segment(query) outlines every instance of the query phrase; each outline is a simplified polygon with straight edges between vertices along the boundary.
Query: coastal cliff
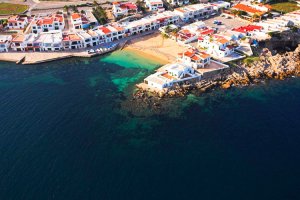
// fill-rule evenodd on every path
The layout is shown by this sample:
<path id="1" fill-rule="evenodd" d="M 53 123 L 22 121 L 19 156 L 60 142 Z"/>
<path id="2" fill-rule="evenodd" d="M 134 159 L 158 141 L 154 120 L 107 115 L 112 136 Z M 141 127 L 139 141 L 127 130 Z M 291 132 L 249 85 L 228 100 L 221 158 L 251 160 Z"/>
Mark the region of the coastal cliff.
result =
<path id="1" fill-rule="evenodd" d="M 243 86 L 263 81 L 267 79 L 278 79 L 282 80 L 289 77 L 296 76 L 300 76 L 300 44 L 294 51 L 281 54 L 279 53 L 272 55 L 271 51 L 267 49 L 263 49 L 261 54 L 258 59 L 254 61 L 250 64 L 243 64 L 239 67 L 232 67 L 229 74 L 227 76 L 226 80 L 223 81 L 221 85 L 222 88 L 228 88 L 232 86 Z"/>

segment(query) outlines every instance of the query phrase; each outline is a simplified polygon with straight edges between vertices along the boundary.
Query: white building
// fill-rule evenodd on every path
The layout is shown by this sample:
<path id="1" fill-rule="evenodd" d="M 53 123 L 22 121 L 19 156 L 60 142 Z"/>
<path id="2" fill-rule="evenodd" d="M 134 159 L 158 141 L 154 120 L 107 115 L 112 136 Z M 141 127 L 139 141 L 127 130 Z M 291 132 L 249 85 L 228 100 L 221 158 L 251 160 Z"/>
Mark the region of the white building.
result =
<path id="1" fill-rule="evenodd" d="M 92 42 L 92 46 L 97 46 L 95 45 L 101 44 L 100 41 L 100 37 L 99 36 L 95 31 L 91 30 L 87 30 L 87 32 L 91 37 Z"/>
<path id="2" fill-rule="evenodd" d="M 17 51 L 24 51 L 26 46 L 27 45 L 23 42 L 25 42 L 25 38 L 26 36 L 22 34 L 19 34 L 13 38 L 11 44 L 11 46 L 12 50 Z"/>
<path id="3" fill-rule="evenodd" d="M 145 0 L 146 7 L 151 11 L 156 11 L 161 12 L 165 10 L 164 6 L 163 8 L 163 4 L 162 0 Z"/>
<path id="4" fill-rule="evenodd" d="M 41 33 L 40 36 L 40 40 L 42 43 L 42 50 L 45 51 L 59 51 L 63 49 L 62 41 L 63 37 L 62 36 L 62 32 L 59 30 L 56 30 L 45 33 Z"/>
<path id="5" fill-rule="evenodd" d="M 190 5 L 183 7 L 177 8 L 173 11 L 177 14 L 178 14 L 181 19 L 182 20 L 186 22 L 192 19 L 198 18 L 201 19 L 210 17 L 210 16 L 213 11 L 213 6 L 209 4 L 192 4 L 194 5 Z"/>
<path id="6" fill-rule="evenodd" d="M 113 5 L 112 12 L 115 17 L 127 16 L 131 14 L 136 14 L 138 10 L 137 6 L 134 3 L 130 2 L 113 2 Z"/>
<path id="7" fill-rule="evenodd" d="M 222 58 L 228 56 L 234 52 L 235 46 L 231 45 L 229 39 L 228 41 L 225 37 L 218 35 L 213 35 L 211 36 L 207 36 L 198 39 L 198 45 L 199 47 L 204 49 L 208 54 L 212 55 L 212 57 L 217 58 Z"/>
<path id="8" fill-rule="evenodd" d="M 280 31 L 285 31 L 289 30 L 289 27 L 284 24 L 283 24 L 279 21 L 277 22 L 273 20 L 265 20 L 267 21 L 262 21 L 254 24 L 257 26 L 263 27 L 261 31 L 266 33 Z M 288 24 L 288 23 L 289 22 L 285 23 Z M 293 24 L 292 21 L 291 24 Z"/>
<path id="9" fill-rule="evenodd" d="M 200 21 L 193 23 L 182 27 L 180 31 L 179 30 L 177 40 L 179 43 L 186 44 L 192 42 L 198 39 L 198 37 L 208 35 L 210 35 L 214 33 L 214 30 L 206 26 L 204 22 Z"/>
<path id="10" fill-rule="evenodd" d="M 194 69 L 203 68 L 207 67 L 210 63 L 211 61 L 211 56 L 208 54 L 204 52 L 200 52 L 195 50 L 189 50 L 178 54 L 177 59 L 178 61 L 188 65 L 191 65 Z"/>
<path id="11" fill-rule="evenodd" d="M 62 50 L 62 32 L 59 30 L 52 30 L 54 31 L 45 32 L 37 34 L 32 33 L 24 35 L 20 34 L 18 35 L 14 38 L 12 40 L 11 48 L 15 51 L 57 51 Z"/>
<path id="12" fill-rule="evenodd" d="M 50 15 L 42 15 L 36 16 L 33 20 L 31 24 L 32 33 L 36 33 L 47 32 L 54 30 L 63 30 L 65 26 L 65 24 L 63 14 L 52 14 Z"/>
<path id="13" fill-rule="evenodd" d="M 224 9 L 228 9 L 232 6 L 231 5 L 229 2 L 221 1 L 215 1 L 217 2 L 213 2 L 209 3 L 213 6 L 213 10 L 214 10 L 218 12 Z"/>
<path id="14" fill-rule="evenodd" d="M 7 25 L 8 29 L 23 29 L 27 26 L 28 22 L 28 18 L 27 16 L 13 15 L 15 16 L 11 16 L 8 18 L 8 22 Z"/>
<path id="15" fill-rule="evenodd" d="M 92 26 L 97 26 L 98 24 L 98 23 L 95 17 L 90 10 L 87 10 L 82 13 L 74 13 L 71 15 L 71 19 L 72 29 L 88 29 Z"/>
<path id="16" fill-rule="evenodd" d="M 174 6 L 182 6 L 188 4 L 189 4 L 189 0 L 167 0 L 168 3 Z"/>
<path id="17" fill-rule="evenodd" d="M 163 65 L 164 71 L 160 72 L 156 72 L 156 73 L 151 75 L 144 79 L 144 83 L 148 85 L 149 87 L 154 88 L 159 90 L 163 90 L 164 88 L 168 88 L 172 87 L 175 83 L 181 83 L 194 79 L 200 80 L 202 76 L 198 73 L 196 73 L 194 68 L 190 65 L 189 65 L 182 63 L 171 63 L 173 64 L 168 64 L 164 66 Z"/>
<path id="18" fill-rule="evenodd" d="M 12 36 L 10 35 L 0 35 L 0 52 L 8 52 L 9 47 L 12 40 Z"/>
<path id="19" fill-rule="evenodd" d="M 175 13 L 170 11 L 167 11 L 160 13 L 142 18 L 142 19 L 130 22 L 126 22 L 122 23 L 122 26 L 125 30 L 125 37 L 141 33 L 152 30 L 158 29 L 161 27 L 171 24 L 177 24 L 179 21 L 179 16 Z"/>
<path id="20" fill-rule="evenodd" d="M 92 36 L 85 31 L 81 30 L 82 31 L 78 31 L 76 32 L 79 37 L 80 37 L 82 42 L 83 42 L 83 48 L 85 48 L 89 47 L 94 46 L 93 43 Z"/>
<path id="21" fill-rule="evenodd" d="M 71 16 L 71 22 L 74 30 L 75 29 L 81 29 L 83 28 L 82 25 L 83 24 L 82 15 L 79 13 L 73 13 Z"/>
<path id="22" fill-rule="evenodd" d="M 65 33 L 63 34 L 62 45 L 63 45 L 63 49 L 67 50 L 68 49 L 77 49 L 82 48 L 84 47 L 84 43 L 81 37 L 80 37 L 75 33 L 74 33 L 68 32 L 70 33 Z"/>

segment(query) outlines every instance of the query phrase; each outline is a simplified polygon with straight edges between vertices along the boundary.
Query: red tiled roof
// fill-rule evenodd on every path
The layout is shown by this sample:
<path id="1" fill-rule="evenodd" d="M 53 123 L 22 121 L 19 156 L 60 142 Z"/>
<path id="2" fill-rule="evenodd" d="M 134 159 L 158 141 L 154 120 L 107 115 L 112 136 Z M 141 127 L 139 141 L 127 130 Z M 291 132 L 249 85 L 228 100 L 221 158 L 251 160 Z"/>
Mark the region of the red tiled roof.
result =
<path id="1" fill-rule="evenodd" d="M 222 38 L 218 38 L 216 41 L 222 44 L 224 44 L 230 41 L 226 40 L 228 39 Z"/>
<path id="2" fill-rule="evenodd" d="M 63 41 L 80 41 L 81 39 L 78 35 L 74 34 L 69 34 L 67 35 L 63 35 Z"/>
<path id="3" fill-rule="evenodd" d="M 268 8 L 270 11 L 272 8 L 272 6 L 268 4 L 258 4 L 261 6 Z"/>
<path id="4" fill-rule="evenodd" d="M 186 12 L 182 9 L 178 8 L 174 9 L 182 13 L 184 13 Z"/>
<path id="5" fill-rule="evenodd" d="M 196 61 L 200 59 L 198 56 L 195 55 L 191 57 L 191 59 Z"/>
<path id="6" fill-rule="evenodd" d="M 192 57 L 195 53 L 193 52 L 187 51 L 183 53 L 185 54 L 184 55 L 188 57 Z"/>
<path id="7" fill-rule="evenodd" d="M 81 18 L 81 15 L 78 13 L 74 13 L 71 15 L 72 19 L 77 19 Z"/>
<path id="8" fill-rule="evenodd" d="M 202 31 L 201 34 L 204 35 L 208 35 L 214 33 L 214 30 L 212 29 L 207 29 L 209 30 Z"/>
<path id="9" fill-rule="evenodd" d="M 200 52 L 199 54 L 202 59 L 205 59 L 210 57 L 210 55 L 204 52 Z"/>
<path id="10" fill-rule="evenodd" d="M 54 23 L 55 22 L 63 22 L 63 16 L 58 14 L 52 14 L 54 15 L 39 18 L 34 21 L 33 24 L 35 24 L 39 26 L 44 25 L 49 25 Z"/>
<path id="11" fill-rule="evenodd" d="M 120 26 L 114 25 L 113 24 L 113 28 L 114 28 L 118 31 L 123 31 L 125 29 Z"/>
<path id="12" fill-rule="evenodd" d="M 243 4 L 238 4 L 232 7 L 232 8 L 244 11 L 250 13 L 261 13 L 263 12 L 247 5 Z"/>
<path id="13" fill-rule="evenodd" d="M 162 4 L 162 2 L 151 2 L 151 5 L 160 4 Z"/>
<path id="14" fill-rule="evenodd" d="M 256 30 L 261 30 L 262 28 L 261 26 L 251 25 L 247 25 L 249 26 L 244 26 L 232 29 L 234 31 L 240 32 L 243 33 L 250 32 Z"/>
<path id="15" fill-rule="evenodd" d="M 17 35 L 17 36 L 13 38 L 12 42 L 23 42 L 25 38 L 25 36 L 23 35 Z"/>
<path id="16" fill-rule="evenodd" d="M 105 34 L 111 33 L 111 32 L 108 28 L 104 27 L 100 27 L 99 30 L 100 30 Z"/>
<path id="17" fill-rule="evenodd" d="M 17 15 L 15 16 L 11 16 L 8 18 L 8 22 L 17 22 L 19 18 Z"/>
<path id="18" fill-rule="evenodd" d="M 121 6 L 119 7 L 126 9 L 130 9 L 134 10 L 137 9 L 137 6 L 134 4 L 130 2 L 128 2 L 121 4 Z"/>
<path id="19" fill-rule="evenodd" d="M 171 80 L 174 79 L 174 78 L 167 73 L 162 74 L 160 75 L 166 78 Z"/>
<path id="20" fill-rule="evenodd" d="M 128 8 L 129 9 L 137 9 L 137 6 L 135 4 L 131 3 L 126 3 L 126 5 Z"/>
<path id="21" fill-rule="evenodd" d="M 58 14 L 54 15 L 54 21 L 64 22 L 63 21 L 63 16 L 61 15 L 56 15 Z"/>
<path id="22" fill-rule="evenodd" d="M 54 19 L 52 18 L 46 18 L 45 20 L 44 18 L 42 24 L 49 25 L 49 24 L 53 24 Z"/>

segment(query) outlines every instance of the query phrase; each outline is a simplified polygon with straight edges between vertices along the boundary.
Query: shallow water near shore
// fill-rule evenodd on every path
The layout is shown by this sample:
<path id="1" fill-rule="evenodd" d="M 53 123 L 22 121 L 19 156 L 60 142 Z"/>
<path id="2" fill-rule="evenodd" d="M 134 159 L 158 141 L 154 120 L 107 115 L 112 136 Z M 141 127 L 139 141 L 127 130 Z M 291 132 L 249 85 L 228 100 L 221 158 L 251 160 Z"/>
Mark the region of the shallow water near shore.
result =
<path id="1" fill-rule="evenodd" d="M 164 103 L 170 112 L 160 115 L 152 114 L 136 116 L 121 107 L 122 102 L 127 101 L 134 88 L 134 84 L 140 81 L 161 64 L 148 60 L 136 61 L 133 55 L 111 54 L 107 56 L 90 59 L 73 59 L 32 66 L 25 66 L 2 62 L 0 66 L 0 151 L 0 199 L 191 199 L 299 199 L 300 137 L 299 131 L 300 91 L 300 82 L 298 78 L 281 81 L 267 81 L 265 84 L 227 90 L 216 90 L 199 96 L 192 94 L 185 97 L 167 99 Z"/>

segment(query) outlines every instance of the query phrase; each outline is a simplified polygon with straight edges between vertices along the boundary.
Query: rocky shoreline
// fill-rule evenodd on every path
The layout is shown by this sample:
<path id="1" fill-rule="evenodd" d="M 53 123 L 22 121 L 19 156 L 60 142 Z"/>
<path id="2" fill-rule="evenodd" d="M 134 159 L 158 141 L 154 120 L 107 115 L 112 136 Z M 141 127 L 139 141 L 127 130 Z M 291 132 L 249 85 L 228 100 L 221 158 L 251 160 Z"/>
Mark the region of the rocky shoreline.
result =
<path id="1" fill-rule="evenodd" d="M 139 89 L 135 92 L 130 100 L 131 104 L 139 105 L 139 110 L 148 109 L 152 110 L 155 113 L 160 113 L 161 105 L 166 99 L 170 99 L 170 97 L 182 97 L 192 92 L 199 94 L 203 93 L 215 88 L 228 89 L 232 87 L 242 87 L 260 83 L 272 79 L 283 80 L 287 78 L 300 76 L 300 43 L 297 48 L 293 51 L 282 53 L 277 53 L 273 49 L 273 54 L 269 49 L 265 48 L 260 50 L 260 56 L 247 63 L 241 61 L 219 75 L 213 79 L 201 81 L 193 84 L 189 83 L 182 85 L 177 85 L 165 92 L 152 92 Z"/>

